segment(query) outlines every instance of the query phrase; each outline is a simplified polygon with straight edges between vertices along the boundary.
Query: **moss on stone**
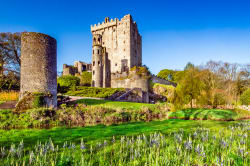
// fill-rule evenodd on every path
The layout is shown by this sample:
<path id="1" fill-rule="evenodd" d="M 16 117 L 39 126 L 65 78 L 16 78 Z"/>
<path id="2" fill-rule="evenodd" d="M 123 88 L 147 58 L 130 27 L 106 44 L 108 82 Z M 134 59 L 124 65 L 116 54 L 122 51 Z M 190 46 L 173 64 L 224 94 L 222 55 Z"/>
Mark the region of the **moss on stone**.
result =
<path id="1" fill-rule="evenodd" d="M 50 98 L 52 97 L 52 94 L 48 93 L 35 92 L 31 93 L 32 92 L 27 92 L 23 97 L 17 104 L 15 110 L 16 113 L 19 113 L 24 112 L 29 109 L 38 108 L 46 106 L 45 98 L 47 97 Z"/>

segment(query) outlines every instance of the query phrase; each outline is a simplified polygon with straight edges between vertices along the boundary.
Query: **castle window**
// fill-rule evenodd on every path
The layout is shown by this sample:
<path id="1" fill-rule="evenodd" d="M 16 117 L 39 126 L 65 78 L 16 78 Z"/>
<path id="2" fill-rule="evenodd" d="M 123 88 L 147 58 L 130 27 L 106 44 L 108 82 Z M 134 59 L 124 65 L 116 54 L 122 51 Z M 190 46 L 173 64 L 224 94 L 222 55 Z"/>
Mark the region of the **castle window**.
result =
<path id="1" fill-rule="evenodd" d="M 98 65 L 100 66 L 100 61 L 98 61 Z"/>
<path id="2" fill-rule="evenodd" d="M 94 38 L 94 44 L 96 42 L 96 38 Z"/>
<path id="3" fill-rule="evenodd" d="M 94 55 L 94 51 L 93 49 L 93 53 Z"/>
<path id="4" fill-rule="evenodd" d="M 98 38 L 98 42 L 100 42 L 100 38 Z"/>
<path id="5" fill-rule="evenodd" d="M 125 53 L 125 48 L 124 51 Z"/>
<path id="6" fill-rule="evenodd" d="M 125 45 L 125 40 L 123 42 Z"/>
<path id="7" fill-rule="evenodd" d="M 113 32 L 117 31 L 115 30 L 114 28 Z"/>
<path id="8" fill-rule="evenodd" d="M 124 30 L 124 35 L 126 33 Z"/>
<path id="9" fill-rule="evenodd" d="M 95 66 L 95 61 L 93 61 L 93 66 Z"/>
<path id="10" fill-rule="evenodd" d="M 93 69 L 93 75 L 95 75 L 95 71 Z"/>
<path id="11" fill-rule="evenodd" d="M 115 63 L 115 66 L 117 66 L 117 63 Z"/>
<path id="12" fill-rule="evenodd" d="M 103 46 L 105 44 L 103 41 Z"/>
<path id="13" fill-rule="evenodd" d="M 99 51 L 98 49 L 98 53 L 99 55 Z"/>

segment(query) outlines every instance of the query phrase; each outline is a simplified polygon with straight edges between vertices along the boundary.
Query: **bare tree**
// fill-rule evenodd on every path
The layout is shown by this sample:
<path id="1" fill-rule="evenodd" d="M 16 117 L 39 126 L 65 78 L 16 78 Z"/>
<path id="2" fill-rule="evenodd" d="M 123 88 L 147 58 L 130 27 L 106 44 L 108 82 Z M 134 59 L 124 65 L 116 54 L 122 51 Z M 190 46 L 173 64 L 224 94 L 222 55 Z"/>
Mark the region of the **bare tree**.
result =
<path id="1" fill-rule="evenodd" d="M 21 62 L 20 58 L 21 46 L 21 33 L 0 33 L 0 89 L 7 86 L 9 89 L 13 84 L 17 85 L 19 84 L 20 70 L 20 66 Z"/>

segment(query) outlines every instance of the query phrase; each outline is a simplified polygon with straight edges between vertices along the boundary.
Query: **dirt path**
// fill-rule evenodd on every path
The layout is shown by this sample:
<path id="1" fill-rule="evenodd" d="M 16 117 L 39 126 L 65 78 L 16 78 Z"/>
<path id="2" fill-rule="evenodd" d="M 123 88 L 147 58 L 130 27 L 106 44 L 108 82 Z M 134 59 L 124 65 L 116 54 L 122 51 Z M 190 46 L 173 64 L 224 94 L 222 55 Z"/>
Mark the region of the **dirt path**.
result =
<path id="1" fill-rule="evenodd" d="M 14 109 L 16 104 L 17 104 L 17 101 L 8 101 L 2 104 L 0 104 L 0 109 Z"/>

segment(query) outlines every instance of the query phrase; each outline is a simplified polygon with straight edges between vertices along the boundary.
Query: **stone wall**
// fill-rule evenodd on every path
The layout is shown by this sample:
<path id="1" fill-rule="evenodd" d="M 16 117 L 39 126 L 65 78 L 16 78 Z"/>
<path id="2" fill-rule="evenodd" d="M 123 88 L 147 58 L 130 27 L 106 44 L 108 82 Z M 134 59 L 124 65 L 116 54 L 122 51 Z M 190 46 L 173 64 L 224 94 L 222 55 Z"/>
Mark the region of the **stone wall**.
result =
<path id="1" fill-rule="evenodd" d="M 146 92 L 150 91 L 149 90 L 149 78 L 146 76 L 141 76 L 137 74 L 135 72 L 129 71 L 131 72 L 114 73 L 111 74 L 111 87 L 114 88 L 129 88 L 127 89 L 139 88 Z"/>
<path id="2" fill-rule="evenodd" d="M 74 66 L 65 64 L 63 64 L 63 75 L 81 75 L 82 72 L 87 71 L 91 72 L 92 68 L 92 65 L 91 64 L 87 64 L 87 63 L 79 61 L 75 61 L 74 64 Z"/>
<path id="3" fill-rule="evenodd" d="M 134 102 L 145 103 L 149 103 L 149 92 L 146 92 L 144 91 L 140 88 L 134 88 L 130 90 L 124 94 L 114 100 L 119 101 Z"/>
<path id="4" fill-rule="evenodd" d="M 70 65 L 64 64 L 63 65 L 63 75 L 75 75 L 75 74 L 77 71 L 75 67 Z"/>
<path id="5" fill-rule="evenodd" d="M 153 83 L 157 83 L 167 85 L 171 85 L 175 87 L 177 86 L 177 84 L 164 79 L 158 77 L 154 75 L 151 76 L 151 80 Z"/>
<path id="6" fill-rule="evenodd" d="M 28 92 L 39 92 L 49 94 L 51 94 L 51 97 L 46 99 L 46 105 L 49 107 L 57 107 L 57 43 L 55 39 L 47 35 L 39 33 L 31 32 L 22 33 L 21 40 L 21 80 L 20 95 L 20 99 L 22 99 L 24 95 Z"/>

